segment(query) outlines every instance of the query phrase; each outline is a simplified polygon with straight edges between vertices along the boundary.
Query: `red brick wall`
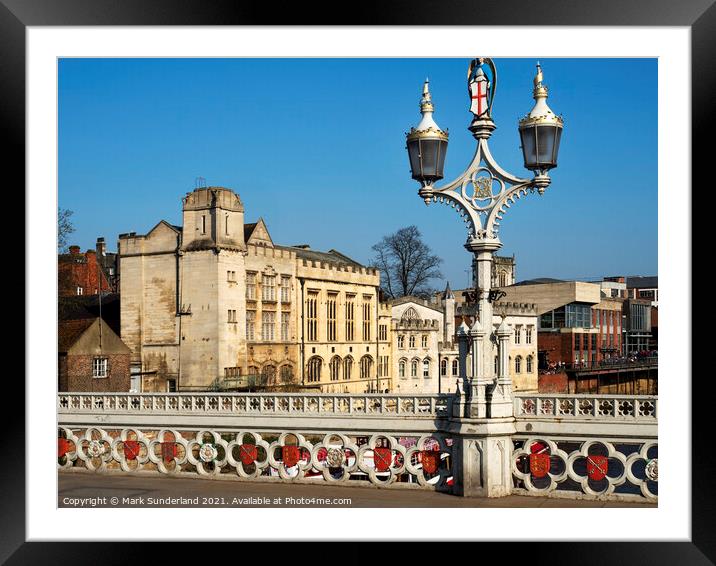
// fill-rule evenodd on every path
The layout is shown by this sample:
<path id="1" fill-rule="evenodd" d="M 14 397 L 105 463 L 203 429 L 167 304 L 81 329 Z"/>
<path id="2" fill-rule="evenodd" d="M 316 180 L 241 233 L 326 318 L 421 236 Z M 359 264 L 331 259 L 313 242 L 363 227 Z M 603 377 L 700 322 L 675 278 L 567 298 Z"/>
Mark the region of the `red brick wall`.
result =
<path id="1" fill-rule="evenodd" d="M 540 331 L 538 334 L 538 350 L 547 352 L 547 362 L 563 362 L 568 364 L 574 362 L 573 334 L 569 333 Z"/>
<path id="2" fill-rule="evenodd" d="M 83 287 L 83 295 L 91 295 L 98 294 L 99 285 L 101 281 L 101 290 L 106 291 L 111 291 L 111 287 L 104 273 L 98 266 L 96 254 L 95 250 L 89 250 L 84 254 L 70 254 L 70 257 L 84 258 L 82 264 L 65 259 L 61 259 L 58 264 L 58 280 L 59 294 L 62 296 L 68 296 L 77 295 L 77 287 Z"/>
<path id="3" fill-rule="evenodd" d="M 130 387 L 130 354 L 110 354 L 105 356 L 108 360 L 108 378 L 92 378 L 92 369 L 94 356 L 88 355 L 67 355 L 65 362 L 60 361 L 60 373 L 59 382 L 60 386 L 64 385 L 67 389 L 59 389 L 63 391 L 110 392 L 127 392 Z M 63 365 L 65 369 L 65 375 L 63 375 Z"/>
<path id="4" fill-rule="evenodd" d="M 541 393 L 568 393 L 568 382 L 566 373 L 559 373 L 555 374 L 538 374 L 538 391 Z"/>

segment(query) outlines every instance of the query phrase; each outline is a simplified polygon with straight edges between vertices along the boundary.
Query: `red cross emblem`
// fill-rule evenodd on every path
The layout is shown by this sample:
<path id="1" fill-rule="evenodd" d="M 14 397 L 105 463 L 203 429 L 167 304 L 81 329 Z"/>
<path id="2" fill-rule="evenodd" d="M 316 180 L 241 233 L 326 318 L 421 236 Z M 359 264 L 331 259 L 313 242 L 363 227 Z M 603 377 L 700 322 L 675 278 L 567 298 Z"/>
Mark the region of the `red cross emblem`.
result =
<path id="1" fill-rule="evenodd" d="M 327 449 L 323 447 L 322 447 L 318 450 L 317 455 L 317 459 L 321 462 L 325 462 L 325 461 L 327 457 Z"/>
<path id="2" fill-rule="evenodd" d="M 294 466 L 298 463 L 300 455 L 299 448 L 298 446 L 282 446 L 282 460 L 285 467 L 290 467 Z"/>
<path id="3" fill-rule="evenodd" d="M 392 457 L 392 450 L 389 448 L 379 447 L 374 448 L 374 462 L 376 471 L 381 472 L 385 472 L 390 468 Z"/>
<path id="4" fill-rule="evenodd" d="M 170 463 L 177 455 L 177 449 L 176 442 L 162 442 L 161 445 L 162 456 L 165 462 Z"/>
<path id="5" fill-rule="evenodd" d="M 530 471 L 533 476 L 539 478 L 546 476 L 549 471 L 551 463 L 549 454 L 542 452 L 538 453 L 533 453 L 529 455 L 529 459 Z"/>
<path id="6" fill-rule="evenodd" d="M 139 454 L 139 442 L 135 440 L 124 440 L 123 443 L 123 449 L 126 460 L 135 460 Z"/>
<path id="7" fill-rule="evenodd" d="M 586 465 L 588 477 L 593 480 L 598 481 L 604 479 L 608 470 L 608 458 L 600 455 L 587 456 L 587 465 Z"/>
<path id="8" fill-rule="evenodd" d="M 65 438 L 58 438 L 58 458 L 63 457 L 70 449 L 70 441 Z"/>
<path id="9" fill-rule="evenodd" d="M 472 102 L 470 111 L 477 116 L 480 116 L 486 112 L 487 108 L 487 81 L 484 77 L 480 77 L 475 81 L 470 84 L 470 93 Z"/>
<path id="10" fill-rule="evenodd" d="M 429 474 L 434 474 L 437 470 L 439 465 L 440 459 L 440 451 L 434 450 L 422 450 L 421 453 L 421 458 L 424 471 Z"/>
<path id="11" fill-rule="evenodd" d="M 239 457 L 242 464 L 247 465 L 254 463 L 257 458 L 257 447 L 252 444 L 241 444 L 239 447 Z"/>

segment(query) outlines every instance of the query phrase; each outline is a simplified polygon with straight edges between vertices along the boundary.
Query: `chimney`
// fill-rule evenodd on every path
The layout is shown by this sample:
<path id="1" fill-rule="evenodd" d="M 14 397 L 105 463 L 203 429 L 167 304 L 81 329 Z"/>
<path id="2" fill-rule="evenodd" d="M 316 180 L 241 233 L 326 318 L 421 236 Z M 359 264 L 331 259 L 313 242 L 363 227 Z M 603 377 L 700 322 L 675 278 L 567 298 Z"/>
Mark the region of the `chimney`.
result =
<path id="1" fill-rule="evenodd" d="M 98 237 L 96 243 L 96 251 L 97 255 L 101 257 L 105 255 L 106 250 L 106 246 L 104 237 Z"/>
<path id="2" fill-rule="evenodd" d="M 69 246 L 69 248 L 70 254 L 74 255 L 78 255 L 80 252 L 80 247 L 76 245 L 71 245 L 73 246 Z"/>

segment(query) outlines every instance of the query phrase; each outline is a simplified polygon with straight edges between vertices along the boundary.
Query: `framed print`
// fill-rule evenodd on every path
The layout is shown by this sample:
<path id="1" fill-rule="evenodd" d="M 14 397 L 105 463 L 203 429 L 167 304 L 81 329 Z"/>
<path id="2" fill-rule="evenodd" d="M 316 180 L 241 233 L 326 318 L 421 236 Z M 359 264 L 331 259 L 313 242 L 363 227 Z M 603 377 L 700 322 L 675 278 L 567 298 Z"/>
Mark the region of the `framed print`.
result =
<path id="1" fill-rule="evenodd" d="M 200 558 L 214 541 L 289 542 L 277 551 L 296 558 L 295 541 L 347 541 L 373 556 L 372 541 L 521 541 L 528 560 L 597 563 L 607 560 L 709 564 L 716 554 L 710 519 L 713 459 L 705 439 L 709 379 L 691 379 L 691 179 L 709 163 L 698 135 L 713 123 L 708 115 L 716 9 L 708 2 L 583 6 L 513 4 L 506 6 L 359 5 L 353 21 L 316 25 L 295 7 L 272 15 L 233 6 L 164 3 L 86 6 L 2 0 L 4 111 L 10 162 L 25 164 L 28 340 L 24 420 L 13 416 L 6 425 L 21 460 L 5 466 L 3 559 L 6 563 L 126 561 L 157 552 L 144 542 L 160 541 L 169 552 Z"/>

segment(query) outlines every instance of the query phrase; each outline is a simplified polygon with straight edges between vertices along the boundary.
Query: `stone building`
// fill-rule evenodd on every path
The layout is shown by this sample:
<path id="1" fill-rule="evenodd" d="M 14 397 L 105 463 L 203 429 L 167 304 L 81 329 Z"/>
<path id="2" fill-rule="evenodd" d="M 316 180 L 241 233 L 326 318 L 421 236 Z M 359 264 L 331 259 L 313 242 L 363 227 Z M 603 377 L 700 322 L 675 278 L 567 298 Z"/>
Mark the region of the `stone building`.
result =
<path id="1" fill-rule="evenodd" d="M 445 316 L 442 310 L 417 297 L 404 297 L 390 301 L 391 314 L 393 391 L 397 393 L 436 393 L 441 391 L 439 366 L 440 354 L 440 347 L 445 331 Z"/>
<path id="2" fill-rule="evenodd" d="M 58 325 L 58 391 L 87 392 L 127 392 L 130 388 L 130 350 L 105 321 L 99 318 L 85 318 L 73 320 L 59 320 Z"/>
<path id="3" fill-rule="evenodd" d="M 290 246 L 274 244 L 263 219 L 249 225 L 244 222 L 244 207 L 237 193 L 221 186 L 195 189 L 183 198 L 183 224 L 177 227 L 162 220 L 145 235 L 121 234 L 118 243 L 121 299 L 122 337 L 132 351 L 132 372 L 142 376 L 142 390 L 203 390 L 231 385 L 245 387 L 253 384 L 313 387 L 328 392 L 362 392 L 390 388 L 389 376 L 384 375 L 390 343 L 387 325 L 379 332 L 380 307 L 378 271 L 364 266 L 337 251 L 319 252 L 306 245 Z"/>

